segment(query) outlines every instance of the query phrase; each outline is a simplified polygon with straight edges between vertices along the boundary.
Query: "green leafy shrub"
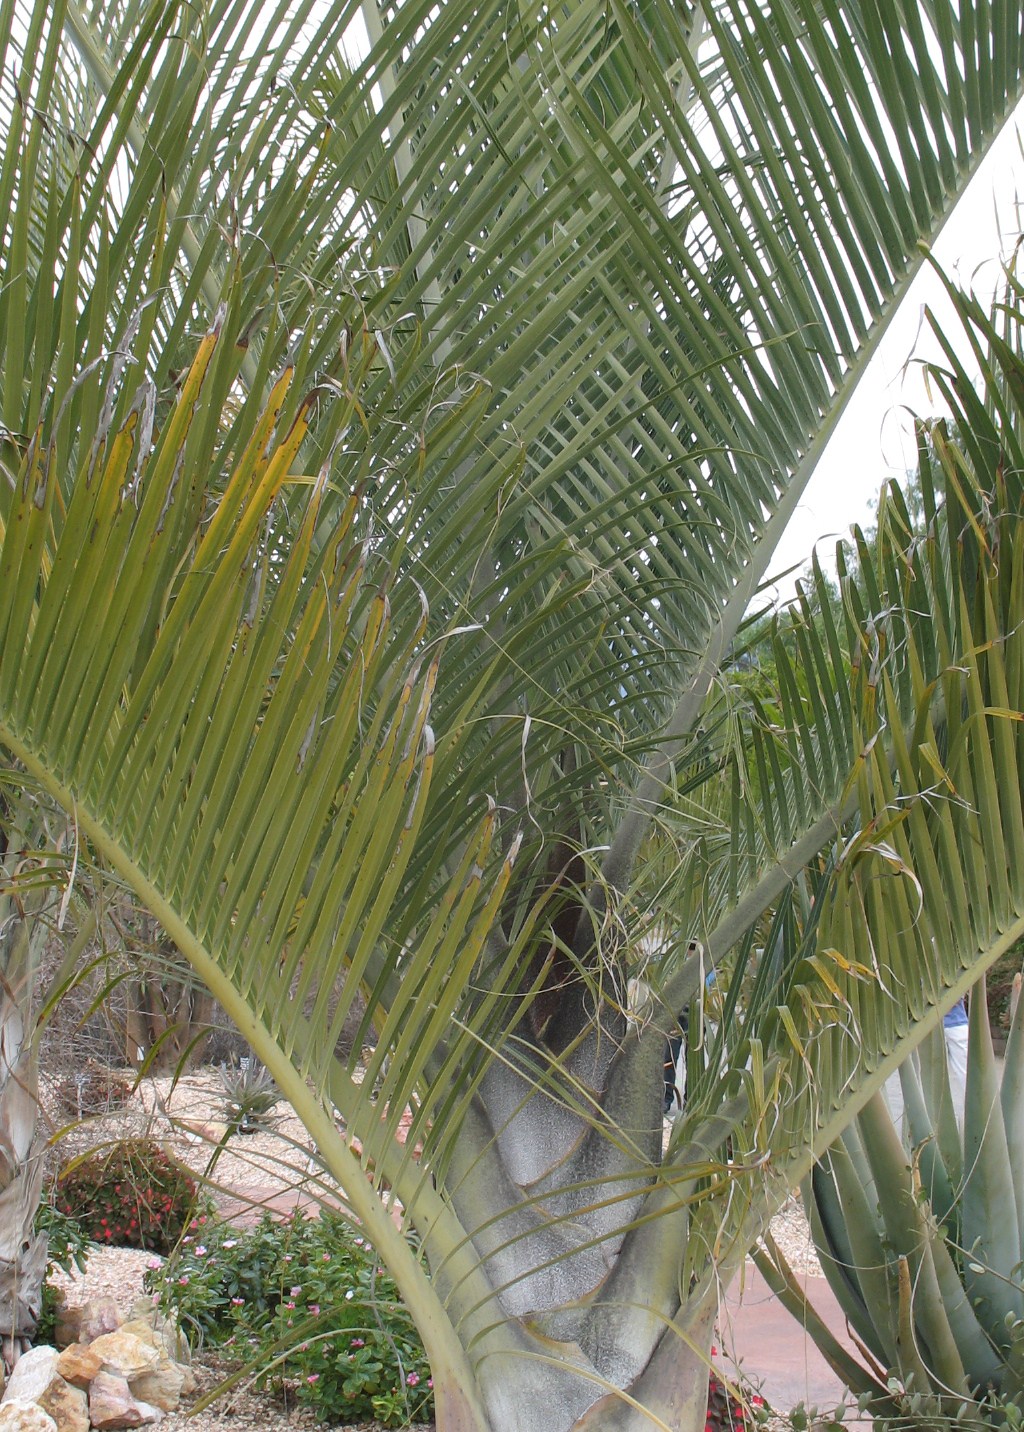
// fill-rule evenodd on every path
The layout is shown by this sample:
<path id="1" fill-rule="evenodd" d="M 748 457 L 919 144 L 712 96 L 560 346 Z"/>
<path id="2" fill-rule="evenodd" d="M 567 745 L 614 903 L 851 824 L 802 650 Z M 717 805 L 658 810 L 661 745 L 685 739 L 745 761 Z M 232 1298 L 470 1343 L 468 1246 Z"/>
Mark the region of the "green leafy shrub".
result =
<path id="1" fill-rule="evenodd" d="M 53 1343 L 56 1317 L 61 1300 L 60 1292 L 50 1281 L 50 1275 L 55 1268 L 68 1273 L 74 1267 L 84 1272 L 90 1244 L 89 1234 L 79 1221 L 63 1212 L 45 1199 L 38 1207 L 35 1222 L 35 1232 L 47 1234 L 48 1248 L 47 1276 L 43 1286 L 41 1312 L 35 1335 L 37 1344 Z"/>
<path id="2" fill-rule="evenodd" d="M 120 1141 L 66 1166 L 58 1178 L 54 1203 L 59 1212 L 80 1222 L 91 1239 L 104 1246 L 124 1246 L 170 1253 L 197 1209 L 197 1184 L 189 1171 L 169 1156 L 154 1139 L 137 1138 Z"/>
<path id="3" fill-rule="evenodd" d="M 191 1337 L 224 1347 L 253 1366 L 265 1368 L 265 1379 L 311 1407 L 325 1420 L 358 1421 L 376 1419 L 388 1427 L 432 1418 L 432 1381 L 420 1338 L 391 1278 L 379 1265 L 371 1246 L 340 1217 L 329 1213 L 314 1221 L 297 1213 L 283 1224 L 267 1216 L 253 1229 L 241 1230 L 210 1220 L 190 1228 L 173 1259 L 146 1272 L 146 1288 L 155 1291 Z"/>
<path id="4" fill-rule="evenodd" d="M 222 1348 L 254 1368 L 263 1368 L 265 1380 L 314 1410 L 323 1420 L 349 1423 L 373 1419 L 390 1428 L 433 1419 L 433 1385 L 421 1340 L 390 1276 L 379 1266 L 373 1248 L 340 1216 L 328 1213 L 313 1221 L 296 1212 L 288 1222 L 276 1222 L 268 1213 L 254 1228 L 243 1230 L 205 1216 L 194 1220 L 173 1257 L 163 1264 L 153 1260 L 144 1282 L 192 1339 Z M 746 1409 L 712 1372 L 705 1432 L 743 1432 L 754 1424 Z"/>

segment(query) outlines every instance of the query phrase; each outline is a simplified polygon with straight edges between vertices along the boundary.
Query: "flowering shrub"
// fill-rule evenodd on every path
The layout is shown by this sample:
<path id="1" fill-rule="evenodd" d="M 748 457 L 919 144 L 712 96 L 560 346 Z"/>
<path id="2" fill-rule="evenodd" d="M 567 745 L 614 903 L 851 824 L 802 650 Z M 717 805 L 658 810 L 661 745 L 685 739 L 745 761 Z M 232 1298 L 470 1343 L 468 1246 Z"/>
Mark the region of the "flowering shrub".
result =
<path id="1" fill-rule="evenodd" d="M 755 1425 L 750 1413 L 740 1401 L 730 1393 L 713 1371 L 709 1379 L 709 1393 L 705 1432 L 748 1432 Z M 755 1413 L 763 1404 L 762 1398 L 755 1396 L 750 1400 Z"/>
<path id="2" fill-rule="evenodd" d="M 258 1370 L 288 1397 L 312 1407 L 323 1420 L 350 1423 L 375 1419 L 388 1428 L 433 1420 L 433 1383 L 419 1336 L 389 1274 L 379 1266 L 373 1249 L 343 1218 L 329 1213 L 313 1221 L 296 1212 L 288 1222 L 277 1222 L 268 1214 L 254 1228 L 242 1230 L 208 1217 L 194 1219 L 175 1254 L 165 1263 L 154 1258 L 144 1282 L 193 1340 L 216 1345 Z M 706 1432 L 752 1432 L 762 1399 L 751 1398 L 753 1416 L 711 1372 Z"/>
<path id="3" fill-rule="evenodd" d="M 59 1212 L 80 1222 L 92 1240 L 104 1246 L 127 1246 L 167 1253 L 174 1247 L 197 1208 L 197 1186 L 190 1172 L 172 1158 L 152 1139 L 137 1138 L 120 1141 L 66 1166 L 59 1176 L 53 1202 Z"/>
<path id="4" fill-rule="evenodd" d="M 323 1420 L 354 1422 L 375 1419 L 389 1427 L 431 1420 L 433 1413 L 432 1379 L 419 1336 L 394 1284 L 367 1243 L 340 1216 L 329 1214 L 313 1221 L 297 1213 L 283 1224 L 266 1217 L 253 1229 L 241 1230 L 211 1220 L 191 1226 L 173 1258 L 148 1270 L 144 1280 L 190 1335 L 219 1345 L 254 1366 L 266 1368 L 265 1377 L 289 1397 L 311 1406 Z"/>

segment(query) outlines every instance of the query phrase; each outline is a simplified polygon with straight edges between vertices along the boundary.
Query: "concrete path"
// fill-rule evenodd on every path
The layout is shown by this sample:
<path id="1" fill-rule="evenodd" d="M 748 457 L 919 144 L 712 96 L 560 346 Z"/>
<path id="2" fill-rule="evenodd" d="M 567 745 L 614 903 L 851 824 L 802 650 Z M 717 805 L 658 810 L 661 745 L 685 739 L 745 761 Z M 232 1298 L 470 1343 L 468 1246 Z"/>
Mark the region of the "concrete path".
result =
<path id="1" fill-rule="evenodd" d="M 830 1412 L 843 1398 L 844 1386 L 795 1319 L 779 1304 L 752 1263 L 747 1261 L 743 1275 L 732 1284 L 722 1303 L 718 1325 L 716 1362 L 728 1376 L 737 1378 L 746 1387 L 761 1393 L 769 1407 L 784 1414 L 799 1404 Z M 856 1355 L 842 1312 L 825 1278 L 803 1274 L 800 1278 L 810 1302 L 844 1346 Z"/>

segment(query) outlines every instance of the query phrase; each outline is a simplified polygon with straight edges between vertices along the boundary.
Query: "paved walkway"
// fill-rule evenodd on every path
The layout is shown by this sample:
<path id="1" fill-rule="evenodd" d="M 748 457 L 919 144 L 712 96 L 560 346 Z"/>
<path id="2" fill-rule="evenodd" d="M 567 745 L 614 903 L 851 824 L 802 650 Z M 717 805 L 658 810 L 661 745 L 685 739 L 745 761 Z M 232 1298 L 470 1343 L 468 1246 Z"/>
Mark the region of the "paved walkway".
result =
<path id="1" fill-rule="evenodd" d="M 737 1376 L 744 1386 L 761 1393 L 769 1407 L 784 1414 L 799 1404 L 830 1412 L 843 1398 L 844 1386 L 792 1315 L 780 1305 L 753 1264 L 748 1261 L 743 1275 L 734 1282 L 725 1297 L 719 1319 L 716 1363 L 730 1376 Z M 799 1278 L 812 1305 L 841 1342 L 856 1355 L 856 1349 L 847 1332 L 844 1316 L 825 1278 L 805 1274 Z"/>

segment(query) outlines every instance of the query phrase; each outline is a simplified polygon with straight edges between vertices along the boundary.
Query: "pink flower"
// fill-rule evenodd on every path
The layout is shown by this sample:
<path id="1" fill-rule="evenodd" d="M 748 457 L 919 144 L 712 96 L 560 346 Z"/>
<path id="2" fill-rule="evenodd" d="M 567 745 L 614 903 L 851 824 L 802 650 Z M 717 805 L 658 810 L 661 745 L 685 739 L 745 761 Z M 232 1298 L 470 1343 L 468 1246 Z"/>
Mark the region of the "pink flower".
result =
<path id="1" fill-rule="evenodd" d="M 180 1286 L 184 1286 L 188 1285 L 189 1281 L 189 1275 L 182 1275 L 177 1280 Z"/>
<path id="2" fill-rule="evenodd" d="M 427 1379 L 427 1387 L 432 1390 L 434 1385 L 432 1377 Z"/>
<path id="3" fill-rule="evenodd" d="M 350 1347 L 355 1348 L 361 1348 L 365 1346 L 365 1341 L 360 1338 L 355 1338 L 350 1342 Z"/>
<path id="4" fill-rule="evenodd" d="M 317 1373 L 307 1374 L 306 1379 L 307 1383 L 311 1385 L 316 1383 L 319 1379 L 320 1374 Z"/>
<path id="5" fill-rule="evenodd" d="M 225 1239 L 222 1244 L 223 1249 L 231 1249 L 237 1246 L 238 1240 L 234 1239 Z"/>
<path id="6" fill-rule="evenodd" d="M 318 1316 L 321 1310 L 320 1305 L 315 1303 L 309 1305 L 309 1311 L 311 1315 Z"/>
<path id="7" fill-rule="evenodd" d="M 406 1382 L 409 1387 L 413 1387 L 417 1386 L 420 1380 L 419 1375 L 415 1372 L 410 1372 L 406 1378 Z"/>
<path id="8" fill-rule="evenodd" d="M 241 1297 L 231 1297 L 231 1304 L 234 1306 L 244 1306 L 244 1302 L 245 1300 Z"/>
<path id="9" fill-rule="evenodd" d="M 207 1248 L 201 1244 L 196 1246 L 195 1251 L 196 1256 L 203 1257 L 207 1254 Z"/>
<path id="10" fill-rule="evenodd" d="M 291 1287 L 290 1292 L 290 1296 L 294 1298 L 300 1295 L 302 1291 L 302 1287 L 298 1285 Z"/>

